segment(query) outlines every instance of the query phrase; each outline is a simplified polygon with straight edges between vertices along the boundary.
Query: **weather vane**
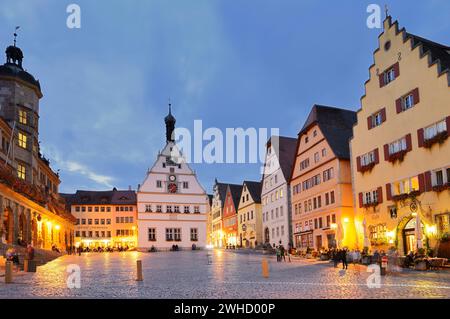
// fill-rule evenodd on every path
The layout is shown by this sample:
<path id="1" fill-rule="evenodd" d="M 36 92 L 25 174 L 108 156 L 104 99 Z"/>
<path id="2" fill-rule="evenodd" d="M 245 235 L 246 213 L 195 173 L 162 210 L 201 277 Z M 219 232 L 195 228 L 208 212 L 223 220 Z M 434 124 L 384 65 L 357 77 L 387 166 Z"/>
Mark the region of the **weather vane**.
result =
<path id="1" fill-rule="evenodd" d="M 387 19 L 388 15 L 388 11 L 389 12 L 388 6 L 389 5 L 385 4 L 385 15 Z"/>
<path id="2" fill-rule="evenodd" d="M 16 46 L 17 32 L 17 31 L 20 27 L 21 26 L 17 26 L 15 27 L 14 38 L 14 46 Z"/>

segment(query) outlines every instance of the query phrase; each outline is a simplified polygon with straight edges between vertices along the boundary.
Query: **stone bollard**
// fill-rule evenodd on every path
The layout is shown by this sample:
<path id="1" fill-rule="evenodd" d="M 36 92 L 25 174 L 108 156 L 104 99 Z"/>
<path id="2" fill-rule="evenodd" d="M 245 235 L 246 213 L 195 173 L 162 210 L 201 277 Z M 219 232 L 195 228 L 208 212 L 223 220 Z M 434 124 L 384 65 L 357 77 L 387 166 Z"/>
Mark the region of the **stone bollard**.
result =
<path id="1" fill-rule="evenodd" d="M 13 275 L 12 266 L 12 262 L 10 261 L 6 261 L 5 266 L 5 283 L 8 284 L 8 283 L 12 283 Z"/>
<path id="2" fill-rule="evenodd" d="M 211 265 L 212 263 L 212 255 L 208 253 L 207 255 L 208 265 Z"/>
<path id="3" fill-rule="evenodd" d="M 262 276 L 265 278 L 269 278 L 269 266 L 268 261 L 265 257 L 262 261 Z"/>
<path id="4" fill-rule="evenodd" d="M 142 262 L 143 261 L 139 260 L 137 262 L 137 277 L 136 281 L 143 281 L 142 266 Z"/>

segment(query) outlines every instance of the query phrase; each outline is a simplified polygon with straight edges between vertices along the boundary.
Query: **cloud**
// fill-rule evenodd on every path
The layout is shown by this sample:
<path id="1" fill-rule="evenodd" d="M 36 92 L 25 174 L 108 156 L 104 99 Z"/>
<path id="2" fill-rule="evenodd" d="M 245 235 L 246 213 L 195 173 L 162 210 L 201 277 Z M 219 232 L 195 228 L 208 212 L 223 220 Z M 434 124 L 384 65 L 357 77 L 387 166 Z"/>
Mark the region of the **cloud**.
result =
<path id="1" fill-rule="evenodd" d="M 80 175 L 86 178 L 100 186 L 109 188 L 113 188 L 114 177 L 101 174 L 98 173 L 86 165 L 73 160 L 68 160 L 64 159 L 60 152 L 54 147 L 50 146 L 42 149 L 45 152 L 52 162 L 55 162 L 57 166 L 61 169 L 76 175 Z"/>

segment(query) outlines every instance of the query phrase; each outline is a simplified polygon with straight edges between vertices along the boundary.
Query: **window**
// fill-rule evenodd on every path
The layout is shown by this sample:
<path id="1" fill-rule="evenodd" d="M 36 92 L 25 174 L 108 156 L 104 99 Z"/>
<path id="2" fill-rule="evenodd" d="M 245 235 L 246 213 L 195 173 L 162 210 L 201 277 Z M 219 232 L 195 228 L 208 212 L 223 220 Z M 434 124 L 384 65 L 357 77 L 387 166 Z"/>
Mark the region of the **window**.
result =
<path id="1" fill-rule="evenodd" d="M 173 233 L 173 229 L 171 228 L 167 228 L 166 231 L 166 241 L 172 241 L 174 240 Z"/>
<path id="2" fill-rule="evenodd" d="M 280 206 L 280 217 L 283 217 L 283 206 Z M 252 219 L 253 217 L 253 210 L 252 212 Z"/>
<path id="3" fill-rule="evenodd" d="M 75 233 L 75 237 L 80 237 L 80 231 L 76 231 Z"/>
<path id="4" fill-rule="evenodd" d="M 99 231 L 95 231 L 95 237 L 99 238 L 100 236 L 100 232 Z"/>
<path id="5" fill-rule="evenodd" d="M 145 212 L 152 212 L 152 205 L 145 205 Z"/>
<path id="6" fill-rule="evenodd" d="M 87 210 L 88 208 L 88 212 L 92 212 L 92 207 L 88 207 Z"/>
<path id="7" fill-rule="evenodd" d="M 156 229 L 154 228 L 148 228 L 148 241 L 156 241 Z"/>
<path id="8" fill-rule="evenodd" d="M 17 167 L 17 174 L 19 178 L 25 180 L 26 178 L 26 169 L 24 165 L 22 164 L 18 164 Z"/>
<path id="9" fill-rule="evenodd" d="M 95 212 L 99 212 L 99 207 L 95 207 Z"/>
<path id="10" fill-rule="evenodd" d="M 189 187 L 189 183 L 186 181 L 184 181 L 183 184 L 183 189 L 188 189 Z"/>
<path id="11" fill-rule="evenodd" d="M 326 193 L 325 196 L 325 205 L 329 205 L 329 193 Z"/>
<path id="12" fill-rule="evenodd" d="M 161 180 L 157 180 L 156 183 L 156 187 L 158 188 L 162 188 L 162 181 Z"/>
<path id="13" fill-rule="evenodd" d="M 111 231 L 107 231 L 107 237 L 110 238 L 111 238 Z"/>
<path id="14" fill-rule="evenodd" d="M 76 206 L 75 209 L 76 212 L 80 212 L 80 207 L 78 206 Z"/>
<path id="15" fill-rule="evenodd" d="M 101 219 L 101 225 L 105 225 L 105 219 Z"/>
<path id="16" fill-rule="evenodd" d="M 197 228 L 191 228 L 190 231 L 190 237 L 191 241 L 196 241 L 194 242 L 198 241 L 198 232 Z"/>
<path id="17" fill-rule="evenodd" d="M 94 221 L 95 225 L 99 225 L 99 219 L 95 219 Z"/>
<path id="18" fill-rule="evenodd" d="M 106 219 L 106 224 L 109 225 L 111 224 L 111 219 Z"/>
<path id="19" fill-rule="evenodd" d="M 23 148 L 26 149 L 27 147 L 27 135 L 23 134 L 25 133 L 19 132 L 18 135 L 18 145 Z"/>
<path id="20" fill-rule="evenodd" d="M 82 212 L 86 212 L 86 207 L 82 206 L 81 209 Z"/>
<path id="21" fill-rule="evenodd" d="M 394 68 L 392 68 L 388 70 L 384 73 L 384 83 L 385 85 L 395 80 L 395 72 Z"/>
<path id="22" fill-rule="evenodd" d="M 324 149 L 323 147 L 322 152 L 322 157 L 326 157 L 327 152 L 325 147 Z"/>
<path id="23" fill-rule="evenodd" d="M 391 155 L 401 151 L 403 151 L 407 149 L 406 137 L 404 137 L 402 138 L 389 144 L 389 154 Z"/>
<path id="24" fill-rule="evenodd" d="M 105 212 L 105 207 L 101 207 L 100 210 L 101 212 Z"/>
<path id="25" fill-rule="evenodd" d="M 156 210 L 156 212 L 161 213 L 162 211 L 162 206 L 160 205 L 155 206 L 157 207 Z"/>
<path id="26" fill-rule="evenodd" d="M 441 186 L 450 183 L 450 168 L 446 168 L 442 169 L 436 170 L 432 172 L 432 186 Z"/>
<path id="27" fill-rule="evenodd" d="M 330 168 L 326 170 L 323 173 L 323 180 L 324 182 L 329 180 L 333 178 L 334 172 L 333 168 Z"/>
<path id="28" fill-rule="evenodd" d="M 363 193 L 363 204 L 371 204 L 378 203 L 378 191 L 376 190 L 372 191 L 371 191 Z"/>
<path id="29" fill-rule="evenodd" d="M 300 170 L 303 170 L 307 168 L 308 166 L 309 168 L 309 159 L 310 158 L 306 159 L 300 162 Z"/>
<path id="30" fill-rule="evenodd" d="M 307 144 L 309 140 L 308 136 L 306 136 L 305 139 L 305 144 Z"/>
<path id="31" fill-rule="evenodd" d="M 382 112 L 380 111 L 371 116 L 371 128 L 378 126 L 382 124 L 383 120 Z"/>
<path id="32" fill-rule="evenodd" d="M 82 237 L 86 237 L 86 231 L 82 231 L 82 233 L 81 231 Z"/>
<path id="33" fill-rule="evenodd" d="M 314 162 L 317 163 L 318 163 L 320 159 L 319 154 L 317 151 L 314 155 Z"/>
<path id="34" fill-rule="evenodd" d="M 281 229 L 281 236 L 284 236 L 284 227 L 282 224 Z"/>
<path id="35" fill-rule="evenodd" d="M 418 177 L 417 176 L 410 178 L 401 180 L 397 182 L 394 182 L 391 187 L 391 191 L 392 195 L 408 194 L 411 192 L 419 190 L 419 184 Z"/>
<path id="36" fill-rule="evenodd" d="M 92 219 L 88 219 L 88 225 L 92 225 Z"/>
<path id="37" fill-rule="evenodd" d="M 19 123 L 22 124 L 26 125 L 27 123 L 27 112 L 24 110 L 19 110 Z"/>
<path id="38" fill-rule="evenodd" d="M 80 223 L 80 219 L 76 219 L 76 225 L 79 225 Z M 78 235 L 77 237 L 79 237 Z"/>
<path id="39" fill-rule="evenodd" d="M 176 213 L 180 213 L 180 207 L 178 206 L 174 206 L 174 212 Z"/>
<path id="40" fill-rule="evenodd" d="M 195 214 L 199 214 L 200 212 L 200 207 L 198 206 L 194 206 L 194 212 Z"/>
<path id="41" fill-rule="evenodd" d="M 184 213 L 190 213 L 190 207 L 188 206 L 184 206 Z"/>
<path id="42" fill-rule="evenodd" d="M 173 228 L 174 236 L 174 240 L 177 241 L 181 241 L 181 228 L 175 228 L 174 230 Z"/>
<path id="43" fill-rule="evenodd" d="M 81 223 L 82 225 L 86 225 L 86 219 L 81 219 Z"/>
<path id="44" fill-rule="evenodd" d="M 414 97 L 412 93 L 410 94 L 409 94 L 402 99 L 402 110 L 404 111 L 408 109 L 409 109 L 414 106 Z"/>
<path id="45" fill-rule="evenodd" d="M 447 130 L 446 120 L 443 120 L 439 122 L 425 128 L 424 131 L 424 139 L 427 140 L 431 139 L 437 135 L 443 132 L 446 132 Z"/>
<path id="46" fill-rule="evenodd" d="M 334 204 L 335 202 L 335 195 L 334 191 L 331 191 L 330 194 L 330 204 Z"/>
<path id="47" fill-rule="evenodd" d="M 167 205 L 166 208 L 166 212 L 168 213 L 172 213 L 172 206 L 171 205 Z"/>
<path id="48" fill-rule="evenodd" d="M 365 154 L 360 157 L 360 163 L 363 167 L 368 165 L 374 162 L 375 162 L 375 151 L 372 151 Z"/>

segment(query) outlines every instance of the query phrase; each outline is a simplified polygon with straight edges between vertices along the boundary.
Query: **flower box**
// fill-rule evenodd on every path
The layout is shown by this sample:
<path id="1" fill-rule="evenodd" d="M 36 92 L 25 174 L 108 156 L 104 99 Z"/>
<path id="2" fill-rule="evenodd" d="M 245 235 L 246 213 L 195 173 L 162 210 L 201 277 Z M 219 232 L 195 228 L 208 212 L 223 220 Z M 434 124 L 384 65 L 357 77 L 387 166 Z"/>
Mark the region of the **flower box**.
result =
<path id="1" fill-rule="evenodd" d="M 372 202 L 370 203 L 364 203 L 363 206 L 365 208 L 376 207 L 378 204 L 378 202 Z"/>
<path id="2" fill-rule="evenodd" d="M 446 131 L 444 131 L 439 133 L 433 137 L 429 139 L 425 139 L 423 143 L 424 147 L 427 148 L 431 148 L 434 144 L 438 143 L 441 144 L 445 142 L 445 141 L 448 137 L 448 132 Z"/>
<path id="3" fill-rule="evenodd" d="M 432 190 L 439 193 L 440 192 L 441 192 L 447 189 L 450 189 L 450 183 L 445 184 L 437 185 L 436 185 L 432 187 Z"/>
<path id="4" fill-rule="evenodd" d="M 371 171 L 375 165 L 375 162 L 372 162 L 363 166 L 361 166 L 360 171 L 360 172 L 364 173 L 365 172 Z"/>
<path id="5" fill-rule="evenodd" d="M 407 150 L 403 150 L 392 154 L 389 154 L 388 159 L 389 162 L 394 163 L 397 161 L 403 162 L 404 158 L 408 151 Z"/>

